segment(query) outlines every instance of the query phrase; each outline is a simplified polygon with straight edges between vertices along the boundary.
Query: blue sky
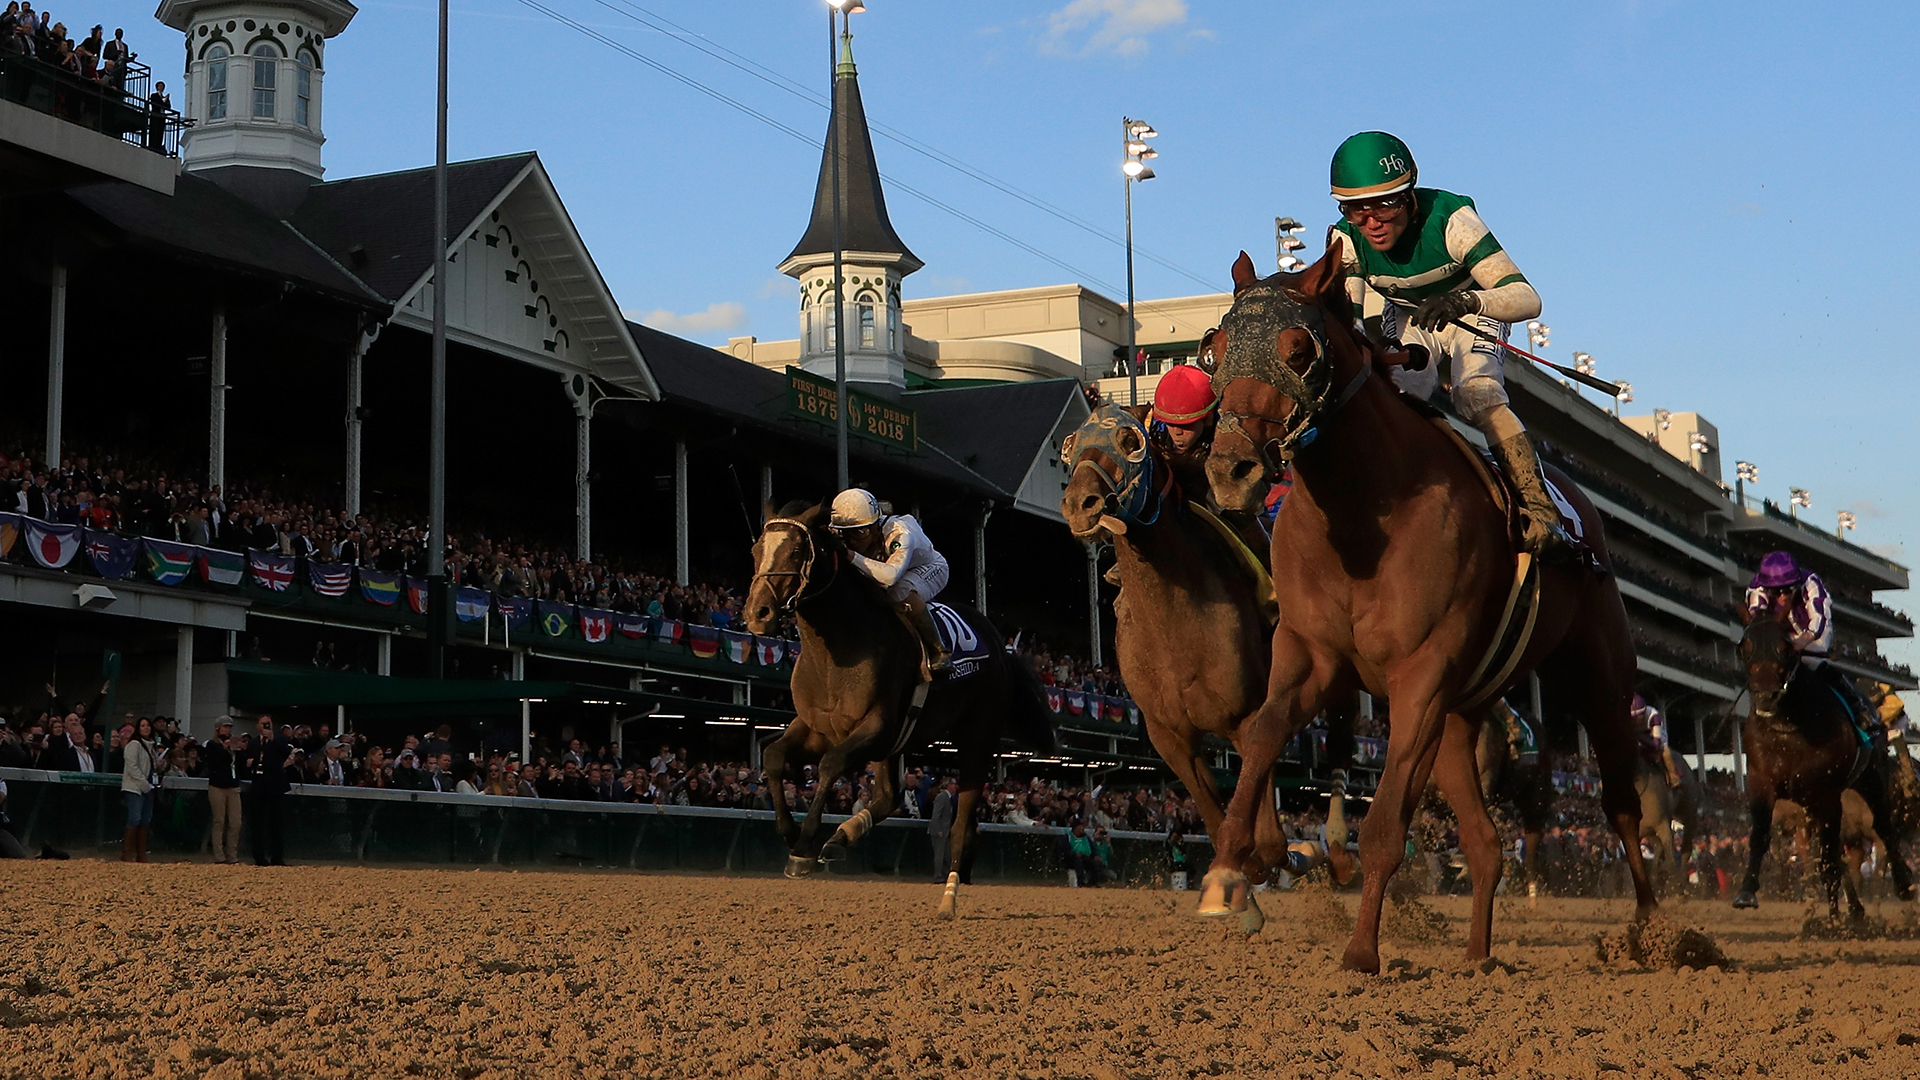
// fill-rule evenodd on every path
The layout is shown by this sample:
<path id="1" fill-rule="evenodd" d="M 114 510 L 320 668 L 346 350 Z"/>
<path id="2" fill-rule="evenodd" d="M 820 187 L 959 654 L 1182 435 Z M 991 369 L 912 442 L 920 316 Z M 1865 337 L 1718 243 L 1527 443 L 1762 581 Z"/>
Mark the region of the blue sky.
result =
<path id="1" fill-rule="evenodd" d="M 1467 193 L 1542 294 L 1557 358 L 1590 351 L 1604 376 L 1633 382 L 1637 409 L 1699 410 L 1721 428 L 1723 457 L 1758 463 L 1761 493 L 1782 500 L 1790 483 L 1813 492 L 1812 520 L 1830 525 L 1838 508 L 1858 514 L 1856 541 L 1909 564 L 1920 556 L 1920 509 L 1909 430 L 1917 399 L 1907 357 L 1920 205 L 1909 193 L 1920 170 L 1920 21 L 1906 4 L 1684 4 L 1657 0 L 1579 4 L 1202 2 L 1198 0 L 876 1 L 853 21 L 868 116 L 1116 235 L 1120 228 L 1119 117 L 1130 112 L 1159 127 L 1157 178 L 1137 191 L 1137 246 L 1199 278 L 1141 259 L 1141 297 L 1220 289 L 1241 247 L 1270 267 L 1274 215 L 1301 217 L 1314 240 L 1331 217 L 1326 159 L 1347 133 L 1384 127 L 1412 144 L 1425 183 Z M 829 76 L 823 0 L 538 0 L 544 5 L 809 137 L 803 143 L 515 0 L 454 0 L 452 150 L 456 159 L 537 149 L 624 308 L 700 341 L 795 336 L 796 292 L 773 268 L 802 232 L 814 181 L 825 108 L 720 62 L 633 18 L 666 19 L 819 97 Z M 928 267 L 907 281 L 909 296 L 1078 281 L 1097 287 L 1125 281 L 1120 247 L 879 136 L 882 171 L 1073 266 L 1064 270 L 894 188 L 893 221 Z M 418 0 L 369 0 L 328 52 L 325 107 L 327 172 L 336 177 L 431 163 L 434 5 Z M 114 3 L 148 61 L 177 64 L 177 39 L 134 4 Z M 1914 663 L 1920 651 L 1900 644 L 1888 653 Z"/>

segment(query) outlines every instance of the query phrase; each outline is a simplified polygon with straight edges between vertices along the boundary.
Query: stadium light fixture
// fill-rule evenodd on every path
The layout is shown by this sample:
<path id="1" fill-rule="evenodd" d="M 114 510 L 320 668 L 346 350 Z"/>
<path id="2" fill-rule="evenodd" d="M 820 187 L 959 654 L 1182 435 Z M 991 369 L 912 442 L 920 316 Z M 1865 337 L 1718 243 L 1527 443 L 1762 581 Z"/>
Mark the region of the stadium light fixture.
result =
<path id="1" fill-rule="evenodd" d="M 1159 133 L 1147 122 L 1139 120 L 1127 120 L 1126 131 L 1130 138 L 1141 140 L 1156 138 Z"/>
<path id="2" fill-rule="evenodd" d="M 829 5 L 841 13 L 847 15 L 864 12 L 866 8 L 862 0 L 828 0 Z"/>
<path id="3" fill-rule="evenodd" d="M 1857 528 L 1855 515 L 1849 511 L 1842 510 L 1837 513 L 1838 526 L 1836 530 L 1837 537 L 1844 540 L 1846 532 Z"/>
<path id="4" fill-rule="evenodd" d="M 1576 350 L 1572 355 L 1576 370 L 1583 374 L 1591 375 L 1595 373 L 1597 366 L 1597 361 L 1588 353 Z"/>
<path id="5" fill-rule="evenodd" d="M 1657 408 L 1653 411 L 1657 431 L 1662 432 L 1671 428 L 1672 424 L 1672 411 L 1662 408 Z"/>
<path id="6" fill-rule="evenodd" d="M 1307 243 L 1297 235 L 1305 229 L 1298 220 L 1287 215 L 1275 218 L 1277 257 L 1278 268 L 1284 272 L 1292 272 L 1304 266 L 1306 262 L 1295 253 L 1304 251 Z"/>
<path id="7" fill-rule="evenodd" d="M 1736 478 L 1734 489 L 1738 505 L 1744 510 L 1745 506 L 1744 488 L 1747 483 L 1757 483 L 1759 478 L 1757 467 L 1753 463 L 1746 461 L 1736 461 Z"/>
<path id="8" fill-rule="evenodd" d="M 1797 521 L 1797 508 L 1811 508 L 1811 499 L 1810 492 L 1803 488 L 1795 487 L 1790 487 L 1790 496 L 1789 505 L 1790 515 Z"/>
<path id="9" fill-rule="evenodd" d="M 1689 434 L 1689 447 L 1695 453 L 1704 455 L 1712 452 L 1714 448 L 1711 443 L 1703 433 L 1696 431 Z"/>
<path id="10" fill-rule="evenodd" d="M 1526 325 L 1529 341 L 1535 349 L 1542 349 L 1550 347 L 1551 327 L 1538 320 L 1531 320 Z"/>
<path id="11" fill-rule="evenodd" d="M 1147 122 L 1123 116 L 1122 125 L 1124 158 L 1122 167 L 1125 208 L 1127 303 L 1124 361 L 1128 380 L 1128 404 L 1139 404 L 1138 383 L 1139 356 L 1136 337 L 1136 312 L 1132 212 L 1132 191 L 1134 184 L 1155 178 L 1156 173 L 1146 162 L 1159 156 L 1145 141 L 1158 136 L 1158 132 Z"/>

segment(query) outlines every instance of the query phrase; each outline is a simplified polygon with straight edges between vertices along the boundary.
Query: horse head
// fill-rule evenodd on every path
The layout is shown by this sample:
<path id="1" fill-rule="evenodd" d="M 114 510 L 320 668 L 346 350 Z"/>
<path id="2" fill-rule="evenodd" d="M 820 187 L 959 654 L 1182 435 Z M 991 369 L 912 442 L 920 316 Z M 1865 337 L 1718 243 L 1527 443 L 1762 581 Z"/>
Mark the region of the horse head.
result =
<path id="1" fill-rule="evenodd" d="M 1747 688 L 1752 697 L 1754 715 L 1769 720 L 1778 713 L 1780 703 L 1799 667 L 1787 626 L 1777 618 L 1761 617 L 1749 621 L 1738 649 L 1738 655 L 1747 672 Z"/>
<path id="2" fill-rule="evenodd" d="M 1285 462 L 1317 440 L 1326 418 L 1355 392 L 1370 366 L 1349 325 L 1352 316 L 1345 292 L 1345 277 L 1336 248 L 1303 272 L 1257 279 L 1251 259 L 1243 251 L 1233 265 L 1234 303 L 1205 343 L 1200 360 L 1221 399 L 1219 421 L 1206 470 L 1216 501 L 1228 510 L 1257 510 L 1270 484 L 1280 478 Z"/>
<path id="3" fill-rule="evenodd" d="M 797 602 L 816 589 L 814 580 L 823 563 L 830 568 L 837 566 L 839 542 L 826 527 L 827 505 L 802 502 L 790 503 L 776 512 L 770 504 L 763 511 L 764 530 L 751 549 L 755 569 L 745 606 L 747 628 L 756 635 L 769 633 L 778 615 L 792 610 Z"/>
<path id="4" fill-rule="evenodd" d="M 1165 478 L 1166 466 L 1152 447 L 1145 423 L 1151 407 L 1139 406 L 1129 409 L 1111 403 L 1096 408 L 1079 430 L 1067 436 L 1062 445 L 1062 459 L 1071 475 L 1061 498 L 1061 511 L 1074 537 L 1084 542 L 1095 539 L 1102 531 L 1116 535 L 1125 534 L 1129 526 L 1151 524 L 1159 514 L 1158 495 Z"/>

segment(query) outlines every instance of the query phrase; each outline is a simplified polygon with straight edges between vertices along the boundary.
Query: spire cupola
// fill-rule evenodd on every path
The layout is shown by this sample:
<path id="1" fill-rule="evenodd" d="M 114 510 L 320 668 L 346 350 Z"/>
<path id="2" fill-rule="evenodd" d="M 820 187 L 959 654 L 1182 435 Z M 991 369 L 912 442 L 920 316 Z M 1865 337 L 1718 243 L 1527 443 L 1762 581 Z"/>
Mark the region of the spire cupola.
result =
<path id="1" fill-rule="evenodd" d="M 834 162 L 839 158 L 839 227 L 843 265 L 847 368 L 849 381 L 905 386 L 905 329 L 901 322 L 901 280 L 924 265 L 897 235 L 889 218 L 853 60 L 850 33 L 843 33 L 833 89 L 833 106 L 821 162 L 810 221 L 800 241 L 777 269 L 800 281 L 801 368 L 831 377 L 835 364 L 834 268 Z"/>

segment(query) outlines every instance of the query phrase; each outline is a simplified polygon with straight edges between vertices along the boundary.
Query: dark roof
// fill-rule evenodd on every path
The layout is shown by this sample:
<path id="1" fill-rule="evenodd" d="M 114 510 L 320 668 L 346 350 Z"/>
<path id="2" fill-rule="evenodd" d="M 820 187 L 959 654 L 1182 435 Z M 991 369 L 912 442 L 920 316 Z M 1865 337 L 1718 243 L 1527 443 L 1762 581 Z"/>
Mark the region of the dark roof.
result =
<path id="1" fill-rule="evenodd" d="M 1047 443 L 1063 411 L 1082 390 L 1077 380 L 1065 378 L 1029 382 L 992 384 L 952 389 L 933 389 L 907 393 L 902 404 L 916 411 L 921 439 L 932 442 L 1006 492 L 1018 492 L 1040 448 Z"/>
<path id="2" fill-rule="evenodd" d="M 787 382 L 784 374 L 631 321 L 629 329 L 656 380 L 666 402 L 716 414 L 778 434 L 826 446 L 832 444 L 832 434 L 825 427 L 803 421 L 786 411 Z M 982 451 L 968 448 L 977 440 L 969 437 L 960 452 L 945 442 L 960 433 L 960 427 L 943 423 L 941 438 L 930 437 L 926 412 L 920 413 L 919 449 L 911 454 L 881 451 L 862 439 L 851 440 L 851 456 L 912 471 L 969 489 L 1010 499 L 1017 490 L 1039 442 L 1028 442 L 1023 461 L 1007 485 L 990 478 L 966 461 L 966 455 L 986 456 Z M 1064 402 L 1056 398 L 1050 415 L 1036 440 L 1044 441 Z M 1009 433 L 1032 428 L 994 423 L 993 430 Z M 902 401 L 919 411 L 921 395 L 909 395 Z M 1001 456 L 1018 457 L 1019 450 L 1008 449 Z M 998 385 L 975 389 L 997 391 L 1005 389 Z M 957 402 L 951 406 L 955 413 L 967 407 Z M 963 395 L 971 391 L 955 390 L 947 394 Z M 1039 410 L 1028 408 L 1023 413 L 1030 416 Z M 1053 386 L 1049 383 L 1020 386 Z M 940 411 L 949 411 L 944 400 Z"/>
<path id="3" fill-rule="evenodd" d="M 832 165 L 836 148 L 841 156 L 841 250 L 898 254 L 914 270 L 923 265 L 898 236 L 889 219 L 857 79 L 849 53 L 844 54 L 834 84 L 835 107 L 823 153 L 811 218 L 807 230 L 787 259 L 805 255 L 830 254 L 833 250 Z"/>
<path id="4" fill-rule="evenodd" d="M 180 174 L 171 197 L 125 182 L 71 188 L 68 197 L 122 232 L 130 243 L 243 273 L 276 277 L 373 307 L 379 299 L 362 282 L 306 240 L 289 225 L 205 178 L 189 173 Z"/>
<path id="5" fill-rule="evenodd" d="M 381 296 L 395 303 L 428 271 L 429 249 L 433 242 L 434 170 L 430 167 L 316 184 L 291 217 L 291 223 L 341 265 L 348 268 Z M 536 156 L 531 152 L 455 163 L 448 165 L 448 223 L 450 244 Z M 351 250 L 357 245 L 363 250 L 357 255 Z"/>

